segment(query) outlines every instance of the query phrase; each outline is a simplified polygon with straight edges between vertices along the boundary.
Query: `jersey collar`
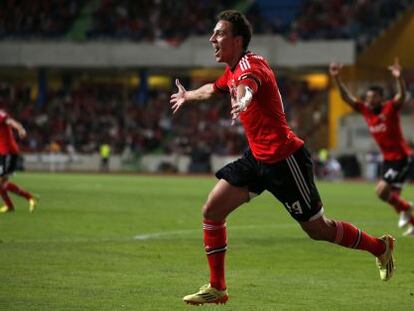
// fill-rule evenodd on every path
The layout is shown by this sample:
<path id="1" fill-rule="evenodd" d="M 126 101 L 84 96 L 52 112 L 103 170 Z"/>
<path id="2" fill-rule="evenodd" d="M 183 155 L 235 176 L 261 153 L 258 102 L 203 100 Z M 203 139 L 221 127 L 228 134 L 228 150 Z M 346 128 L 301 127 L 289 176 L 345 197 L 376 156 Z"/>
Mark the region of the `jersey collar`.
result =
<path id="1" fill-rule="evenodd" d="M 243 57 L 249 53 L 251 53 L 250 51 L 246 51 L 244 52 L 243 52 L 241 56 L 235 65 L 231 68 L 230 67 L 231 72 L 234 72 L 238 65 L 239 65 L 240 61 Z"/>

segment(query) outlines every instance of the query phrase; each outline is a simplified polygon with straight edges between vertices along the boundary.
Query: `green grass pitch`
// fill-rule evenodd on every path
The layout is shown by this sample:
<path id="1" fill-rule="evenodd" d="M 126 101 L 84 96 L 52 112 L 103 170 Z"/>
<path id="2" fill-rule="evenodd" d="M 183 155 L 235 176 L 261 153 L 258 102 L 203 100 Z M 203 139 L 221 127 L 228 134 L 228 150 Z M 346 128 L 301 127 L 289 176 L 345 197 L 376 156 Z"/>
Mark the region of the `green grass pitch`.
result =
<path id="1" fill-rule="evenodd" d="M 227 277 L 230 299 L 226 305 L 187 306 L 181 300 L 184 295 L 194 292 L 208 280 L 208 270 L 202 243 L 201 218 L 200 209 L 209 191 L 215 183 L 214 177 L 132 176 L 109 175 L 20 173 L 12 180 L 42 197 L 35 214 L 29 214 L 26 201 L 13 196 L 17 212 L 0 215 L 0 310 L 169 310 L 295 310 L 388 310 L 414 310 L 414 237 L 401 237 L 402 230 L 397 228 L 397 216 L 394 211 L 375 197 L 373 183 L 318 183 L 328 217 L 346 220 L 375 235 L 390 233 L 397 237 L 396 247 L 397 269 L 393 279 L 388 282 L 380 281 L 374 258 L 370 254 L 310 240 L 289 216 L 280 203 L 267 193 L 242 206 L 228 218 L 229 250 L 227 254 Z M 414 201 L 414 185 L 408 185 L 404 193 L 405 197 Z"/>

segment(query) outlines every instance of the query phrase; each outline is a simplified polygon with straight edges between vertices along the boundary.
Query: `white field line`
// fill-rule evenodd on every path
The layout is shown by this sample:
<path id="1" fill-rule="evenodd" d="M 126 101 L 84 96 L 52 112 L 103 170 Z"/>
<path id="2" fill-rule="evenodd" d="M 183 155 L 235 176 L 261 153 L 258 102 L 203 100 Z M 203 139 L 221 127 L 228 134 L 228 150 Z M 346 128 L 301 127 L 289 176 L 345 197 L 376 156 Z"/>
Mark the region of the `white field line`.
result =
<path id="1" fill-rule="evenodd" d="M 170 231 L 162 231 L 149 233 L 145 233 L 137 235 L 132 238 L 135 240 L 139 240 L 143 241 L 147 240 L 151 240 L 168 236 L 180 236 L 185 235 L 202 233 L 202 228 L 198 229 L 190 229 Z M 292 223 L 280 224 L 258 225 L 228 226 L 228 230 L 230 231 L 247 230 L 265 228 L 276 228 L 274 229 L 292 228 L 297 227 L 301 231 L 299 224 L 293 221 Z M 375 225 L 383 225 L 383 222 L 377 221 L 364 221 L 363 226 L 359 229 L 365 230 L 364 226 Z M 353 221 L 356 223 L 361 223 L 361 221 Z"/>
<path id="2" fill-rule="evenodd" d="M 202 235 L 202 228 L 198 229 L 186 229 L 182 230 L 162 231 L 149 233 L 145 233 L 141 234 L 131 237 L 101 237 L 103 238 L 95 237 L 70 237 L 51 239 L 14 239 L 8 240 L 7 238 L 3 240 L 0 237 L 0 245 L 3 243 L 79 243 L 102 242 L 122 242 L 134 240 L 138 241 L 153 240 L 158 238 L 162 238 L 172 236 L 180 236 L 194 234 L 198 234 Z M 290 224 L 259 225 L 233 226 L 229 226 L 229 230 L 232 231 L 265 228 L 289 228 L 299 226 L 294 222 Z"/>
<path id="3" fill-rule="evenodd" d="M 183 236 L 193 234 L 202 234 L 202 227 L 198 229 L 187 229 L 181 230 L 163 231 L 139 234 L 132 237 L 101 237 L 103 238 L 95 237 L 67 237 L 60 239 L 11 239 L 9 240 L 0 238 L 0 245 L 3 243 L 73 243 L 108 242 L 121 242 L 134 240 L 139 241 L 153 240 L 160 239 L 171 236 Z M 300 225 L 293 221 L 292 223 L 280 224 L 258 225 L 228 226 L 229 231 L 248 230 L 254 229 L 269 228 L 281 229 L 286 228 L 292 228 L 296 227 L 300 230 Z M 364 227 L 370 225 L 383 225 L 383 222 L 375 221 L 365 221 L 363 227 L 360 228 L 364 231 Z M 361 223 L 361 221 L 353 221 L 356 223 Z"/>
<path id="4" fill-rule="evenodd" d="M 141 234 L 137 235 L 132 238 L 135 240 L 149 240 L 154 239 L 161 238 L 165 236 L 178 235 L 185 235 L 197 233 L 202 233 L 202 228 L 198 229 L 189 229 L 185 230 L 167 231 L 163 231 L 151 233 Z M 268 228 L 286 228 L 299 227 L 295 222 L 291 224 L 285 224 L 263 225 L 257 225 L 235 226 L 229 226 L 229 230 L 245 230 L 249 229 Z"/>

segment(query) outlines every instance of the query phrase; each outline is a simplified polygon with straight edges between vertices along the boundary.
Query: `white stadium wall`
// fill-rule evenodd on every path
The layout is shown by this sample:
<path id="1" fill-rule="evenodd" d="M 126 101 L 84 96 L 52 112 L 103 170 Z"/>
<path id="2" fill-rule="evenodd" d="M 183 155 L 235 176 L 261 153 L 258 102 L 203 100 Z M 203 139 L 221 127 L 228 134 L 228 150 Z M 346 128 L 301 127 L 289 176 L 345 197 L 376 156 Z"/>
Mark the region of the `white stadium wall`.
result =
<path id="1" fill-rule="evenodd" d="M 160 45 L 145 43 L 117 42 L 103 41 L 79 43 L 73 42 L 37 41 L 32 42 L 4 41 L 0 42 L 0 66 L 49 67 L 75 67 L 79 68 L 102 67 L 183 67 L 218 66 L 214 59 L 212 49 L 207 36 L 190 38 L 177 48 L 165 44 Z M 250 47 L 252 51 L 259 53 L 266 57 L 271 65 L 295 67 L 300 66 L 326 66 L 333 60 L 348 64 L 353 64 L 355 59 L 355 43 L 351 40 L 334 40 L 326 41 L 322 40 L 302 41 L 292 43 L 279 36 L 266 36 L 254 36 Z"/>
<path id="2" fill-rule="evenodd" d="M 96 172 L 100 170 L 100 158 L 99 154 L 81 155 L 78 154 L 70 155 L 63 153 L 33 153 L 29 154 L 23 154 L 24 168 L 29 171 L 49 171 L 53 172 L 76 171 L 81 171 Z M 179 173 L 188 173 L 191 160 L 189 156 L 176 154 L 170 155 L 147 155 L 143 156 L 135 163 L 125 163 L 121 155 L 114 155 L 110 157 L 109 166 L 110 171 L 118 172 L 122 171 L 146 173 L 156 173 L 163 172 L 162 167 L 169 166 Z M 214 172 L 226 164 L 231 162 L 238 158 L 238 156 L 224 156 L 212 155 L 210 158 L 211 171 Z"/>

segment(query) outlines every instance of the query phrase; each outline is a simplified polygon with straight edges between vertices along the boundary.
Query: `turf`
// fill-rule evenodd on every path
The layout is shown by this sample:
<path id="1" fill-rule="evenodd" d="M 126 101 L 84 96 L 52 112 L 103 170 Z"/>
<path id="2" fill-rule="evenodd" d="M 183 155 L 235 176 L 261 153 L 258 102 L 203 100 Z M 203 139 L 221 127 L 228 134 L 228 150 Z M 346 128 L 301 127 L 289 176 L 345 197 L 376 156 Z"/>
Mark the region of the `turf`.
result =
<path id="1" fill-rule="evenodd" d="M 12 179 L 22 186 L 41 195 L 40 205 L 34 214 L 29 214 L 26 201 L 15 196 L 16 212 L 0 216 L 0 310 L 189 310 L 197 307 L 183 305 L 181 297 L 192 292 L 208 281 L 208 272 L 202 244 L 200 208 L 215 181 L 212 177 L 135 176 L 62 174 L 20 173 Z M 397 217 L 392 210 L 375 198 L 373 183 L 318 183 L 327 215 L 333 218 L 347 220 L 376 236 L 387 232 L 396 236 L 397 272 L 390 282 L 380 282 L 374 259 L 370 254 L 310 240 L 271 195 L 265 194 L 236 210 L 228 220 L 229 250 L 227 256 L 227 272 L 230 301 L 224 306 L 202 306 L 203 310 L 405 310 L 414 310 L 414 238 L 401 237 L 401 230 L 396 227 Z M 409 185 L 404 193 L 407 198 L 414 199 L 414 186 Z"/>

